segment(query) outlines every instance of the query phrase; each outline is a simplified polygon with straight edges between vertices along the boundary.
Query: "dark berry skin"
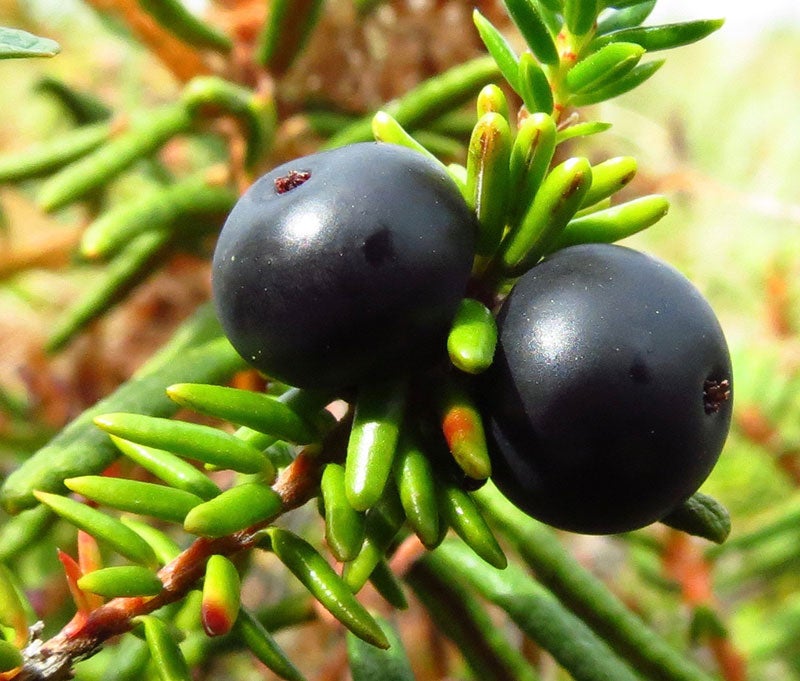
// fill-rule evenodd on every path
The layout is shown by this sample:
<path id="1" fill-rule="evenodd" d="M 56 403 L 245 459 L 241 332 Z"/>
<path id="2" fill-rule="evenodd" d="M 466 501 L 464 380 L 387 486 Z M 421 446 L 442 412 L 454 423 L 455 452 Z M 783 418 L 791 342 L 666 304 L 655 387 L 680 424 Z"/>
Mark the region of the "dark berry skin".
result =
<path id="1" fill-rule="evenodd" d="M 217 312 L 229 341 L 248 362 L 272 377 L 298 387 L 344 389 L 431 362 L 444 353 L 447 332 L 464 291 L 472 264 L 476 227 L 474 218 L 455 185 L 440 166 L 415 151 L 389 144 L 363 143 L 314 154 L 279 166 L 258 180 L 238 201 L 221 231 L 213 261 L 213 294 Z"/>
<path id="2" fill-rule="evenodd" d="M 581 245 L 558 251 L 525 274 L 515 286 L 498 315 L 499 341 L 494 363 L 482 381 L 483 408 L 496 486 L 516 505 L 530 515 L 555 527 L 587 534 L 610 534 L 641 528 L 663 517 L 695 492 L 715 465 L 728 434 L 732 406 L 731 365 L 725 338 L 712 309 L 690 282 L 671 266 L 632 249 L 608 245 Z"/>

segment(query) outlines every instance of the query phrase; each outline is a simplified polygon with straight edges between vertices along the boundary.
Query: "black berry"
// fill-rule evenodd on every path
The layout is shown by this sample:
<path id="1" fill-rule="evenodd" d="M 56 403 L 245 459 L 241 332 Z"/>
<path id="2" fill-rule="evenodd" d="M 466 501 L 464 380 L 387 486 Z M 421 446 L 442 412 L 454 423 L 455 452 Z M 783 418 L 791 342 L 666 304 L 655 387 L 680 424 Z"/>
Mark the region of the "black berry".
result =
<path id="1" fill-rule="evenodd" d="M 617 533 L 642 527 L 663 517 L 697 490 L 717 461 L 729 431 L 732 403 L 731 365 L 725 338 L 711 307 L 687 279 L 670 266 L 644 254 L 620 246 L 582 245 L 559 251 L 526 273 L 515 286 L 498 316 L 499 342 L 495 361 L 482 383 L 483 405 L 496 485 L 523 511 L 553 526 L 582 533 Z"/>
<path id="2" fill-rule="evenodd" d="M 236 204 L 221 232 L 213 262 L 213 290 L 216 309 L 229 340 L 248 362 L 272 377 L 299 387 L 345 388 L 433 361 L 444 352 L 446 335 L 470 273 L 476 230 L 474 218 L 455 185 L 439 165 L 410 149 L 388 144 L 363 143 L 314 154 L 280 166 L 258 180 Z"/>

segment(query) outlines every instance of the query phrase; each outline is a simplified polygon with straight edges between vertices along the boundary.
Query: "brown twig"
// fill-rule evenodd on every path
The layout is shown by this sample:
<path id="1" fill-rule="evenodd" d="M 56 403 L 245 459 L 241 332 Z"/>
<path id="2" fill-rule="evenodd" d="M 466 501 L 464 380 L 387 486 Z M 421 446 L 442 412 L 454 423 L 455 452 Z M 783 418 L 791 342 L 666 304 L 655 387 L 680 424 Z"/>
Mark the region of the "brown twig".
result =
<path id="1" fill-rule="evenodd" d="M 24 665 L 1 678 L 5 681 L 58 681 L 70 678 L 73 663 L 94 655 L 105 640 L 130 630 L 136 617 L 150 613 L 185 596 L 203 576 L 207 560 L 214 554 L 229 556 L 252 549 L 258 541 L 258 532 L 276 518 L 271 518 L 231 535 L 214 539 L 198 538 L 176 558 L 160 570 L 158 575 L 164 585 L 160 594 L 150 598 L 136 597 L 116 598 L 94 610 L 76 626 L 74 621 L 45 643 L 36 638 L 23 650 Z M 303 505 L 317 493 L 322 469 L 329 461 L 341 458 L 350 424 L 350 418 L 345 418 L 326 436 L 321 453 L 317 445 L 304 449 L 288 467 L 284 469 L 273 486 L 282 501 L 281 514 Z"/>

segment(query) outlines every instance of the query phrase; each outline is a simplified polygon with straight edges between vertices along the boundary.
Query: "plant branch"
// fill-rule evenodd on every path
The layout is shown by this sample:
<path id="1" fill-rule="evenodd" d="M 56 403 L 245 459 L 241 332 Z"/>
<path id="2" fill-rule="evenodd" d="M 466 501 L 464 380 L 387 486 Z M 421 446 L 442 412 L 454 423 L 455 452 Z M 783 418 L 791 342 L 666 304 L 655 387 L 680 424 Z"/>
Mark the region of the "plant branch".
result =
<path id="1" fill-rule="evenodd" d="M 212 539 L 199 537 L 176 558 L 160 570 L 158 575 L 164 586 L 159 594 L 151 598 L 137 597 L 116 598 L 95 609 L 79 622 L 73 621 L 45 643 L 35 638 L 23 651 L 24 665 L 0 678 L 4 681 L 57 681 L 70 678 L 73 663 L 94 655 L 105 640 L 130 630 L 134 618 L 154 611 L 185 596 L 204 575 L 206 563 L 211 556 L 217 554 L 230 556 L 252 549 L 258 541 L 258 532 L 276 519 L 272 517 L 232 535 Z M 316 495 L 323 467 L 329 461 L 343 459 L 351 418 L 345 417 L 330 432 L 321 446 L 310 446 L 304 449 L 289 466 L 282 471 L 273 487 L 282 500 L 281 514 L 299 507 Z"/>

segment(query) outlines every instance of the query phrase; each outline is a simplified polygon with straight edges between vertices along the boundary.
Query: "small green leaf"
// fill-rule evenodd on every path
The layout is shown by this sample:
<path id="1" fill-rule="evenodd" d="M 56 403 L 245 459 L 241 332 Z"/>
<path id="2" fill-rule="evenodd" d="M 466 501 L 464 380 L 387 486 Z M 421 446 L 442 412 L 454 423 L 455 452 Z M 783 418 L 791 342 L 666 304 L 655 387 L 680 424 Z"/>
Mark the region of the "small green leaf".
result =
<path id="1" fill-rule="evenodd" d="M 634 178 L 637 168 L 636 160 L 632 157 L 614 157 L 592 166 L 592 182 L 589 189 L 582 202 L 581 207 L 591 206 L 615 193 L 627 185 Z"/>
<path id="2" fill-rule="evenodd" d="M 655 7 L 657 0 L 640 0 L 635 3 L 622 9 L 616 10 L 604 15 L 603 19 L 598 22 L 596 33 L 598 36 L 622 29 L 630 28 L 641 25 L 647 18 Z"/>
<path id="3" fill-rule="evenodd" d="M 14 579 L 9 569 L 4 565 L 0 564 L 0 624 L 14 630 L 14 644 L 18 647 L 24 647 L 28 642 L 28 616 L 21 592 L 16 588 Z M 0 636 L 0 642 L 4 637 Z"/>
<path id="4" fill-rule="evenodd" d="M 539 61 L 549 65 L 556 65 L 560 59 L 554 41 L 533 0 L 503 0 L 505 5 L 514 23 L 522 34 L 527 44 Z"/>
<path id="5" fill-rule="evenodd" d="M 691 44 L 704 38 L 722 27 L 724 19 L 701 20 L 653 26 L 626 28 L 601 35 L 594 39 L 590 45 L 590 49 L 598 50 L 608 44 L 617 42 L 636 43 L 649 52 L 668 49 Z"/>
<path id="6" fill-rule="evenodd" d="M 87 91 L 77 89 L 57 78 L 45 74 L 34 86 L 37 93 L 51 95 L 70 115 L 77 126 L 81 129 L 96 123 L 108 120 L 112 115 L 113 111 L 108 105 L 95 95 Z M 59 138 L 64 134 L 60 133 Z"/>
<path id="7" fill-rule="evenodd" d="M 367 644 L 348 632 L 347 637 L 347 652 L 352 681 L 414 681 L 414 675 L 403 644 L 396 630 L 385 619 L 379 618 L 377 620 L 389 643 L 388 648 L 383 650 Z"/>
<path id="8" fill-rule="evenodd" d="M 492 364 L 497 341 L 497 327 L 494 317 L 489 309 L 479 301 L 470 298 L 466 298 L 461 301 L 455 317 L 447 341 L 448 354 L 453 365 L 462 371 L 471 374 L 478 374 L 486 370 Z"/>
<path id="9" fill-rule="evenodd" d="M 110 438 L 120 451 L 120 452 L 146 470 L 172 487 L 191 493 L 205 500 L 212 498 L 220 493 L 219 487 L 205 474 L 183 459 L 169 452 L 129 441 L 111 434 Z"/>
<path id="10" fill-rule="evenodd" d="M 191 681 L 191 674 L 187 663 L 181 651 L 168 626 L 164 621 L 153 615 L 147 615 L 134 618 L 134 623 L 143 625 L 145 638 L 149 649 L 154 666 L 162 681 Z"/>
<path id="11" fill-rule="evenodd" d="M 338 464 L 330 463 L 325 466 L 321 482 L 321 492 L 324 503 L 325 515 L 325 533 L 326 541 L 334 557 L 341 562 L 352 560 L 360 551 L 364 538 L 364 514 L 354 510 L 348 501 L 345 486 L 345 472 L 343 467 Z"/>
<path id="12" fill-rule="evenodd" d="M 496 113 L 500 115 L 507 121 L 509 120 L 509 111 L 507 99 L 502 89 L 498 86 L 494 84 L 488 84 L 478 94 L 476 102 L 477 115 L 479 119 L 487 113 Z M 471 135 L 474 127 L 473 123 L 473 119 L 470 115 L 469 120 L 469 128 L 466 134 Z"/>
<path id="13" fill-rule="evenodd" d="M 632 235 L 654 224 L 666 214 L 669 208 L 669 201 L 662 195 L 648 195 L 608 208 L 589 213 L 570 221 L 559 236 L 553 241 L 548 252 L 554 251 L 572 245 L 583 243 L 611 243 Z"/>
<path id="14" fill-rule="evenodd" d="M 273 0 L 269 7 L 269 14 L 260 38 L 256 59 L 260 65 L 267 67 L 274 76 L 280 76 L 290 67 L 301 53 L 312 33 L 320 16 L 323 4 L 323 0 Z"/>
<path id="15" fill-rule="evenodd" d="M 10 518 L 4 518 L 3 523 L 0 527 L 0 563 L 6 563 L 11 559 L 19 555 L 26 549 L 46 534 L 56 517 L 46 506 L 40 505 L 30 509 Z"/>
<path id="16" fill-rule="evenodd" d="M 138 0 L 139 6 L 165 28 L 183 41 L 194 46 L 213 49 L 225 53 L 229 53 L 233 46 L 231 39 L 200 19 L 194 14 L 179 0 Z"/>
<path id="17" fill-rule="evenodd" d="M 290 532 L 279 528 L 270 528 L 265 532 L 270 537 L 273 552 L 328 611 L 356 636 L 379 648 L 388 648 L 389 642 L 380 627 L 356 598 L 348 586 L 334 571 L 325 559 L 304 540 Z"/>
<path id="18" fill-rule="evenodd" d="M 113 126 L 107 122 L 100 122 L 60 133 L 55 137 L 28 147 L 19 152 L 0 157 L 0 182 L 11 183 L 46 175 L 87 154 L 106 142 L 111 137 Z"/>
<path id="19" fill-rule="evenodd" d="M 150 545 L 158 559 L 160 564 L 165 565 L 169 563 L 173 560 L 180 554 L 181 550 L 177 543 L 163 532 L 149 524 L 130 517 L 123 516 L 120 519 L 123 524 L 131 529 Z"/>
<path id="20" fill-rule="evenodd" d="M 610 100 L 635 88 L 642 84 L 659 70 L 664 63 L 664 60 L 655 60 L 638 65 L 623 76 L 600 89 L 572 96 L 571 103 L 575 106 L 583 106 Z"/>
<path id="21" fill-rule="evenodd" d="M 83 198 L 92 191 L 108 183 L 137 161 L 150 155 L 172 137 L 189 129 L 192 121 L 187 109 L 182 103 L 172 105 L 138 118 L 126 129 L 115 136 L 105 144 L 68 166 L 52 177 L 40 188 L 37 202 L 46 212 L 52 212 Z"/>
<path id="22" fill-rule="evenodd" d="M 730 533 L 731 527 L 730 515 L 721 503 L 708 495 L 698 492 L 693 495 L 680 506 L 661 519 L 662 523 L 672 528 L 722 544 L 727 538 Z"/>
<path id="23" fill-rule="evenodd" d="M 102 476 L 82 476 L 66 479 L 64 483 L 68 489 L 96 502 L 115 509 L 175 522 L 182 523 L 187 513 L 203 501 L 200 497 L 182 490 L 147 482 Z"/>
<path id="24" fill-rule="evenodd" d="M 10 671 L 22 665 L 24 660 L 22 655 L 19 649 L 11 643 L 0 638 L 0 673 Z"/>
<path id="25" fill-rule="evenodd" d="M 109 545 L 117 552 L 135 562 L 141 563 L 154 568 L 157 564 L 157 559 L 152 549 L 140 536 L 117 520 L 97 510 L 70 498 L 40 491 L 36 491 L 34 495 L 40 502 L 45 504 L 60 516 L 75 526 Z"/>
<path id="26" fill-rule="evenodd" d="M 591 166 L 586 158 L 572 158 L 560 164 L 550 171 L 540 187 L 518 230 L 509 234 L 501 249 L 501 261 L 503 270 L 513 276 L 519 276 L 536 263 L 577 211 L 591 184 Z"/>
<path id="27" fill-rule="evenodd" d="M 390 472 L 405 408 L 406 392 L 406 381 L 386 381 L 362 386 L 359 391 L 347 451 L 345 466 L 345 481 L 347 497 L 352 507 L 358 511 L 363 511 L 372 506 L 381 496 Z"/>
<path id="28" fill-rule="evenodd" d="M 280 398 L 274 396 L 236 388 L 204 384 L 190 384 L 182 383 L 167 387 L 167 394 L 177 403 L 200 413 L 207 414 L 268 434 L 278 439 L 300 444 L 307 444 L 317 440 L 318 434 L 304 419 Z"/>
<path id="29" fill-rule="evenodd" d="M 613 42 L 577 62 L 568 72 L 565 80 L 567 88 L 574 94 L 580 94 L 600 89 L 629 73 L 638 63 L 645 51 L 640 45 L 630 42 Z"/>
<path id="30" fill-rule="evenodd" d="M 386 490 L 382 499 L 367 512 L 365 531 L 366 537 L 360 553 L 355 559 L 345 564 L 343 572 L 343 579 L 354 593 L 361 589 L 384 556 L 401 527 L 405 519 L 404 512 L 394 485 L 389 485 Z"/>
<path id="31" fill-rule="evenodd" d="M 377 592 L 393 607 L 399 610 L 403 610 L 408 608 L 408 602 L 399 579 L 395 576 L 385 560 L 380 560 L 373 570 L 369 578 L 370 582 Z"/>
<path id="32" fill-rule="evenodd" d="M 594 26 L 598 13 L 601 8 L 597 0 L 564 0 L 563 13 L 567 27 L 572 34 L 576 36 L 583 36 L 590 32 Z"/>
<path id="33" fill-rule="evenodd" d="M 443 434 L 449 450 L 459 467 L 469 479 L 477 481 L 486 480 L 491 474 L 491 465 L 481 416 L 468 390 L 459 378 L 449 377 L 438 386 L 439 414 Z"/>
<path id="34" fill-rule="evenodd" d="M 519 60 L 519 81 L 520 89 L 519 93 L 527 110 L 531 113 L 539 113 L 552 114 L 554 105 L 552 88 L 546 74 L 530 52 L 525 52 Z"/>
<path id="35" fill-rule="evenodd" d="M 218 636 L 226 634 L 233 628 L 239 613 L 241 602 L 241 581 L 235 565 L 225 556 L 217 554 L 211 556 L 207 562 L 202 592 L 201 617 L 204 630 L 209 637 Z"/>
<path id="36" fill-rule="evenodd" d="M 375 140 L 379 142 L 389 143 L 404 146 L 420 153 L 440 165 L 441 161 L 429 151 L 401 126 L 394 117 L 384 111 L 379 111 L 374 116 L 372 122 L 372 129 Z"/>
<path id="37" fill-rule="evenodd" d="M 499 68 L 501 73 L 513 90 L 519 93 L 520 89 L 518 74 L 518 57 L 508 42 L 498 29 L 476 9 L 473 9 L 473 20 L 482 41 Z"/>
<path id="38" fill-rule="evenodd" d="M 510 160 L 509 184 L 510 201 L 508 221 L 509 228 L 514 229 L 536 195 L 543 179 L 546 175 L 554 153 L 556 141 L 556 127 L 552 117 L 545 113 L 540 112 L 529 115 L 520 125 L 512 149 Z"/>
<path id="39" fill-rule="evenodd" d="M 305 681 L 305 678 L 281 649 L 267 630 L 249 611 L 243 608 L 240 612 L 236 624 L 235 630 L 239 637 L 255 656 L 259 660 L 280 677 L 289 681 Z"/>
<path id="40" fill-rule="evenodd" d="M 476 253 L 480 256 L 490 256 L 495 252 L 500 243 L 504 231 L 508 199 L 508 189 L 509 161 L 512 143 L 511 131 L 507 120 L 498 113 L 490 112 L 481 117 L 475 126 L 470 141 L 467 158 L 467 192 L 468 202 L 475 212 L 479 226 Z"/>
<path id="41" fill-rule="evenodd" d="M 556 134 L 556 145 L 560 144 L 570 139 L 598 134 L 610 129 L 613 124 L 600 121 L 585 121 L 583 122 L 574 124 L 560 129 Z"/>
<path id="42" fill-rule="evenodd" d="M 238 438 L 214 427 L 163 418 L 131 413 L 112 413 L 98 416 L 94 419 L 95 424 L 107 433 L 152 447 L 168 450 L 183 456 L 224 468 L 228 468 L 244 473 L 262 473 L 268 478 L 270 474 L 271 463 L 260 451 Z"/>
<path id="43" fill-rule="evenodd" d="M 425 546 L 433 546 L 439 537 L 440 527 L 438 505 L 434 475 L 430 459 L 410 438 L 403 437 L 397 452 L 394 467 L 394 478 L 403 510 L 411 527 Z"/>
<path id="44" fill-rule="evenodd" d="M 227 490 L 209 501 L 194 507 L 187 515 L 184 521 L 184 528 L 187 532 L 207 537 L 218 537 L 230 534 L 267 521 L 279 514 L 282 507 L 281 497 L 267 485 L 255 482 L 239 484 Z"/>
<path id="45" fill-rule="evenodd" d="M 490 565 L 498 569 L 504 569 L 507 565 L 507 559 L 477 506 L 467 492 L 452 484 L 447 483 L 439 485 L 439 505 L 441 514 L 456 533 L 476 554 Z"/>
<path id="46" fill-rule="evenodd" d="M 0 59 L 31 57 L 52 57 L 59 53 L 61 48 L 58 43 L 48 38 L 40 37 L 19 29 L 0 27 Z"/>
<path id="47" fill-rule="evenodd" d="M 142 596 L 154 596 L 161 592 L 163 584 L 156 574 L 150 569 L 140 566 L 116 566 L 96 570 L 85 574 L 77 581 L 78 588 L 108 598 Z"/>

